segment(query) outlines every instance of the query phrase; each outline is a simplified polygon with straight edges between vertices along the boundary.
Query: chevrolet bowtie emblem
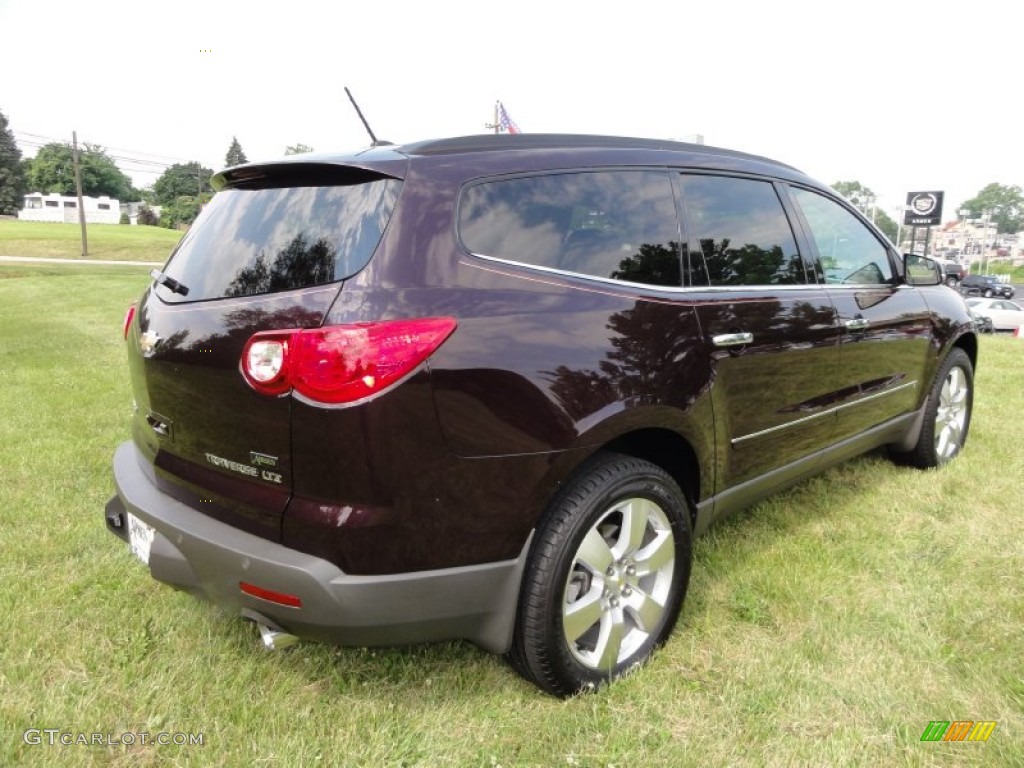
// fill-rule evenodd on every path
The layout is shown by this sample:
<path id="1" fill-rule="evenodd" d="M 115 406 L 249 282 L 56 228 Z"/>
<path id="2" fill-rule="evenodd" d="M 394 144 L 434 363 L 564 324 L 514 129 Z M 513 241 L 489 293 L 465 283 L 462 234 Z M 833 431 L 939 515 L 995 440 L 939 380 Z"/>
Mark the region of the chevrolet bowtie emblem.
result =
<path id="1" fill-rule="evenodd" d="M 139 335 L 139 347 L 143 354 L 147 356 L 151 354 L 161 339 L 161 337 L 154 331 L 149 330 Z"/>

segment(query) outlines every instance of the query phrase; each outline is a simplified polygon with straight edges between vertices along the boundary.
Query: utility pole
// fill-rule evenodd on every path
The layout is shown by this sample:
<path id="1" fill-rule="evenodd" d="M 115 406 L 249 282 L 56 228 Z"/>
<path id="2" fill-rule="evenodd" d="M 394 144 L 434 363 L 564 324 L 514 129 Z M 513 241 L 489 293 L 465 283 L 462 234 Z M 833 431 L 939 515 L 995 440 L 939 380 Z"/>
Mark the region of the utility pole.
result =
<path id="1" fill-rule="evenodd" d="M 77 202 L 80 225 L 81 229 L 82 251 L 82 258 L 88 258 L 87 237 L 85 213 L 83 203 L 82 189 L 79 156 L 77 141 L 77 132 L 73 131 L 73 163 L 75 180 L 77 195 Z"/>

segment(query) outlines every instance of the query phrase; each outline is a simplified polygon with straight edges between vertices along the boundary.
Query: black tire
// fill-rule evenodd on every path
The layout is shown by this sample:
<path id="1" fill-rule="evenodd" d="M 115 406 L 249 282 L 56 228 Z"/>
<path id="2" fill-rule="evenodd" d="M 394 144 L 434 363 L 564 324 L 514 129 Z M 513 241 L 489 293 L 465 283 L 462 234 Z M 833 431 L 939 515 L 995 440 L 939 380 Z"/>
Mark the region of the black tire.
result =
<path id="1" fill-rule="evenodd" d="M 608 452 L 591 458 L 553 501 L 539 527 L 523 581 L 512 649 L 508 658 L 518 672 L 547 692 L 561 697 L 596 689 L 643 664 L 671 633 L 683 603 L 691 569 L 692 539 L 689 507 L 679 486 L 664 470 L 648 461 Z"/>
<path id="2" fill-rule="evenodd" d="M 968 356 L 962 349 L 954 348 L 949 353 L 937 372 L 926 402 L 926 411 L 920 435 L 914 448 L 906 452 L 890 451 L 890 455 L 897 463 L 922 468 L 933 468 L 949 462 L 959 454 L 967 439 L 973 407 L 973 367 Z"/>
<path id="3" fill-rule="evenodd" d="M 945 281 L 947 286 L 956 288 L 957 284 L 957 279 L 952 276 L 948 276 Z"/>

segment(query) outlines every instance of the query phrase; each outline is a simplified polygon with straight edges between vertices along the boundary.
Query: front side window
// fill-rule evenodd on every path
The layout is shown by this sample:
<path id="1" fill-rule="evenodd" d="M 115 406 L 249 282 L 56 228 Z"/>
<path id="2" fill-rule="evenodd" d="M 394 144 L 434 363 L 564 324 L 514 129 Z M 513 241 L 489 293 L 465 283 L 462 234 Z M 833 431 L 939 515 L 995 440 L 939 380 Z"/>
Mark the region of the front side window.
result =
<path id="1" fill-rule="evenodd" d="M 156 290 L 163 301 L 176 302 L 255 295 L 308 287 L 348 278 L 366 266 L 378 244 L 395 205 L 401 182 L 393 179 L 377 179 L 355 183 L 321 186 L 221 190 L 213 197 L 182 240 L 164 272 L 189 289 L 185 298 L 160 285 Z"/>
<path id="2" fill-rule="evenodd" d="M 459 208 L 459 233 L 465 247 L 474 254 L 583 275 L 650 285 L 679 287 L 681 283 L 678 223 L 670 179 L 664 171 L 630 170 L 551 174 L 480 183 L 466 189 Z"/>
<path id="3" fill-rule="evenodd" d="M 792 188 L 793 197 L 802 210 L 817 248 L 827 283 L 840 284 L 879 284 L 888 282 L 894 277 L 887 249 L 869 229 L 849 211 L 834 201 L 820 194 L 800 188 Z"/>
<path id="4" fill-rule="evenodd" d="M 804 266 L 786 214 L 773 185 L 769 182 L 740 178 L 684 174 L 680 177 L 687 220 L 692 235 L 700 242 L 700 253 L 690 259 L 695 285 L 725 286 L 802 284 L 807 282 Z"/>

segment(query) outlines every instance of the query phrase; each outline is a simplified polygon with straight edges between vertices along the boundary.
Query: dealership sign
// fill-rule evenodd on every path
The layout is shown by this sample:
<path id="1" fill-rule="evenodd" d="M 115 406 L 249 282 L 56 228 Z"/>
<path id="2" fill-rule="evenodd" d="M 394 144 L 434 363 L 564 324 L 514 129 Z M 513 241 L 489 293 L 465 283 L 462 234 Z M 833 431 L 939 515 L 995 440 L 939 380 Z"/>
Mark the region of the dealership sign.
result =
<path id="1" fill-rule="evenodd" d="M 929 226 L 941 224 L 942 209 L 944 192 L 940 191 L 929 191 L 927 192 L 912 192 L 907 195 L 906 206 L 903 224 L 910 226 Z"/>

